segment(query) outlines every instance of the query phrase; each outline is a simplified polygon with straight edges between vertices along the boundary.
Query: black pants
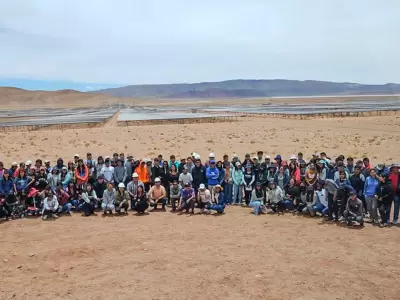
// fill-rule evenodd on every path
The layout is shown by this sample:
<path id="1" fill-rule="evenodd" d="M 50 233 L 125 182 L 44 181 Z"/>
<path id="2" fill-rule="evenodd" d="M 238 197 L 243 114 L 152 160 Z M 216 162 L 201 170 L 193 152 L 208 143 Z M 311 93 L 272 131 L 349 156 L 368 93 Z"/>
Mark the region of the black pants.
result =
<path id="1" fill-rule="evenodd" d="M 0 218 L 5 218 L 9 215 L 7 210 L 6 209 L 4 205 L 0 205 Z"/>
<path id="2" fill-rule="evenodd" d="M 283 211 L 285 210 L 285 206 L 283 202 L 284 201 L 280 201 L 277 203 L 273 203 L 271 204 L 271 208 L 273 211 L 274 212 L 278 212 Z"/>
<path id="3" fill-rule="evenodd" d="M 193 199 L 189 201 L 184 201 L 186 202 L 182 203 L 183 207 L 182 210 L 186 210 L 188 213 L 190 209 L 192 213 L 193 211 L 194 213 L 195 200 Z"/>
<path id="4" fill-rule="evenodd" d="M 391 207 L 391 203 L 382 203 L 382 201 L 379 205 L 379 212 L 381 216 L 381 223 L 384 224 L 388 223 L 390 216 Z"/>
<path id="5" fill-rule="evenodd" d="M 307 189 L 307 194 L 306 199 L 307 203 L 312 203 L 313 201 L 314 193 L 314 189 Z"/>
<path id="6" fill-rule="evenodd" d="M 129 203 L 127 202 L 123 203 L 120 209 L 119 204 L 120 206 L 121 202 L 117 203 L 116 201 L 115 206 L 115 210 L 117 213 L 121 212 L 122 209 L 126 210 L 124 211 L 127 212 L 129 207 Z"/>
<path id="7" fill-rule="evenodd" d="M 95 203 L 91 202 L 90 203 L 84 202 L 83 206 L 82 204 L 82 209 L 85 216 L 89 216 L 94 213 L 95 205 Z"/>
<path id="8" fill-rule="evenodd" d="M 333 199 L 334 195 L 330 193 L 328 193 L 328 217 L 329 219 L 333 219 L 333 214 L 335 211 L 335 203 Z"/>
<path id="9" fill-rule="evenodd" d="M 177 202 L 179 201 L 179 198 L 172 198 L 171 196 L 170 200 L 172 208 L 172 211 L 176 211 Z"/>
<path id="10" fill-rule="evenodd" d="M 54 211 L 45 209 L 43 213 L 43 216 L 47 215 L 45 216 L 56 214 L 56 212 Z"/>
<path id="11" fill-rule="evenodd" d="M 137 211 L 139 213 L 144 213 L 149 206 L 147 202 L 148 201 L 138 201 L 135 203 L 135 207 L 134 205 L 133 210 Z"/>
<path id="12" fill-rule="evenodd" d="M 252 191 L 249 191 L 245 190 L 245 202 L 248 207 L 249 204 L 251 199 Z"/>

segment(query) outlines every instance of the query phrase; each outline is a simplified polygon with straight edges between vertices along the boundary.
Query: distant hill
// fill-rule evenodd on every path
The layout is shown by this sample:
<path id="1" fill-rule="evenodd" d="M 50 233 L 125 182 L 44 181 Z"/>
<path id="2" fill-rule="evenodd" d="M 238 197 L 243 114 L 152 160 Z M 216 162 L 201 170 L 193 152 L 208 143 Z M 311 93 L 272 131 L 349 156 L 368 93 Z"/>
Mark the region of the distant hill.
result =
<path id="1" fill-rule="evenodd" d="M 298 96 L 348 95 L 377 94 L 387 95 L 400 93 L 400 84 L 368 85 L 353 83 L 340 83 L 308 80 L 304 81 L 290 80 L 231 80 L 219 82 L 208 82 L 189 84 L 170 84 L 148 85 L 133 85 L 116 88 L 104 89 L 96 91 L 92 91 L 92 93 L 99 93 L 119 97 L 147 97 L 170 98 L 236 98 L 259 97 Z"/>

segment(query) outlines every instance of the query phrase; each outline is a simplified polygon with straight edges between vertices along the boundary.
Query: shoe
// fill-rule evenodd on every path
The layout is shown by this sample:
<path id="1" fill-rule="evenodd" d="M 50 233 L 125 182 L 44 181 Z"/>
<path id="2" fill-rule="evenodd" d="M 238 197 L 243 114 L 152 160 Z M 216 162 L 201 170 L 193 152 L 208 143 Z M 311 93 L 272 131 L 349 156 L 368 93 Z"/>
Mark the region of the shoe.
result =
<path id="1" fill-rule="evenodd" d="M 364 222 L 362 222 L 358 225 L 360 225 L 360 227 L 364 227 Z"/>
<path id="2" fill-rule="evenodd" d="M 398 220 L 395 220 L 391 223 L 394 225 L 398 225 Z"/>
<path id="3" fill-rule="evenodd" d="M 52 214 L 52 217 L 56 219 L 58 218 L 58 215 L 54 214 Z"/>
<path id="4" fill-rule="evenodd" d="M 72 211 L 68 211 L 70 212 L 66 212 L 71 216 L 73 215 Z"/>
<path id="5" fill-rule="evenodd" d="M 335 220 L 331 217 L 330 217 L 325 220 L 327 221 L 331 221 Z"/>
<path id="6" fill-rule="evenodd" d="M 384 224 L 380 223 L 379 226 L 381 228 L 385 227 L 384 226 Z"/>
<path id="7" fill-rule="evenodd" d="M 342 215 L 339 219 L 340 222 L 344 221 L 344 217 Z"/>
<path id="8" fill-rule="evenodd" d="M 46 215 L 45 214 L 42 218 L 42 220 L 47 220 L 48 216 Z"/>
<path id="9" fill-rule="evenodd" d="M 388 227 L 388 223 L 384 223 L 383 226 L 384 227 Z"/>

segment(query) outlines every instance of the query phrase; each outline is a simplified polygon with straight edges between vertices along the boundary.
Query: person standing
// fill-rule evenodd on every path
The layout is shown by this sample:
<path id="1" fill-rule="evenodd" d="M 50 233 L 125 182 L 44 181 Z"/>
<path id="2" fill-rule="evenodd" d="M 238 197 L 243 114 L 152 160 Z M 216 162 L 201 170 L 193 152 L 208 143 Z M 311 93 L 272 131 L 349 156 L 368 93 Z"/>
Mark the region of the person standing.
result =
<path id="1" fill-rule="evenodd" d="M 398 221 L 400 206 L 400 178 L 399 169 L 397 165 L 392 165 L 390 169 L 390 171 L 389 178 L 392 184 L 393 190 L 394 207 L 393 222 L 391 222 L 395 225 L 398 225 Z"/>
<path id="2" fill-rule="evenodd" d="M 218 168 L 216 168 L 216 161 L 213 159 L 209 161 L 209 167 L 207 167 L 206 171 L 206 175 L 208 187 L 209 192 L 210 190 L 211 196 L 212 197 L 213 197 L 214 191 L 214 187 L 218 184 L 219 172 Z"/>
<path id="3" fill-rule="evenodd" d="M 374 169 L 370 169 L 369 174 L 365 181 L 364 190 L 364 194 L 367 206 L 367 210 L 368 210 L 370 217 L 370 221 L 368 222 L 372 223 L 379 224 L 378 219 L 378 213 L 377 215 L 378 205 L 377 199 L 375 196 L 376 191 L 379 185 L 379 180 L 375 170 Z"/>
<path id="4" fill-rule="evenodd" d="M 393 201 L 393 189 L 392 184 L 388 176 L 386 175 L 387 176 L 383 176 L 379 177 L 380 184 L 378 186 L 374 196 L 378 203 L 378 209 L 380 213 L 381 217 L 381 222 L 380 227 L 387 227 L 388 225 L 389 219 L 390 217 L 391 205 Z"/>

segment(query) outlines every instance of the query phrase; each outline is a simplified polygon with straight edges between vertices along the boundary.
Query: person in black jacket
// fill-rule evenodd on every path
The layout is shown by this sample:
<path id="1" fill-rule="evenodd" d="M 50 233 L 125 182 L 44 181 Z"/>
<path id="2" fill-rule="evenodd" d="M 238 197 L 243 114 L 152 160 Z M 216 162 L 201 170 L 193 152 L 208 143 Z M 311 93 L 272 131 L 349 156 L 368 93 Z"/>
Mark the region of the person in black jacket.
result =
<path id="1" fill-rule="evenodd" d="M 378 206 L 381 217 L 381 222 L 380 227 L 384 227 L 388 226 L 388 223 L 390 215 L 391 208 L 391 204 L 393 201 L 394 197 L 393 193 L 393 189 L 391 181 L 388 176 L 380 176 L 379 179 L 380 183 L 377 187 L 374 198 L 375 197 L 378 201 Z"/>
<path id="2" fill-rule="evenodd" d="M 363 174 L 361 173 L 361 169 L 359 166 L 355 166 L 353 170 L 354 173 L 349 178 L 351 185 L 354 189 L 356 193 L 357 198 L 358 198 L 363 202 L 363 206 L 364 212 L 365 214 L 367 211 L 367 207 L 363 193 L 364 192 L 365 178 Z"/>
<path id="3" fill-rule="evenodd" d="M 206 173 L 206 168 L 201 164 L 201 160 L 199 159 L 198 158 L 195 162 L 195 166 L 192 171 L 192 175 L 193 179 L 192 186 L 194 188 L 195 192 L 195 194 L 197 194 L 200 184 L 207 184 Z"/>
<path id="4" fill-rule="evenodd" d="M 107 189 L 107 184 L 105 180 L 104 179 L 104 175 L 99 175 L 96 182 L 94 182 L 93 186 L 93 190 L 95 191 L 97 198 L 97 202 L 98 208 L 101 208 L 101 205 L 103 198 L 104 191 Z"/>

